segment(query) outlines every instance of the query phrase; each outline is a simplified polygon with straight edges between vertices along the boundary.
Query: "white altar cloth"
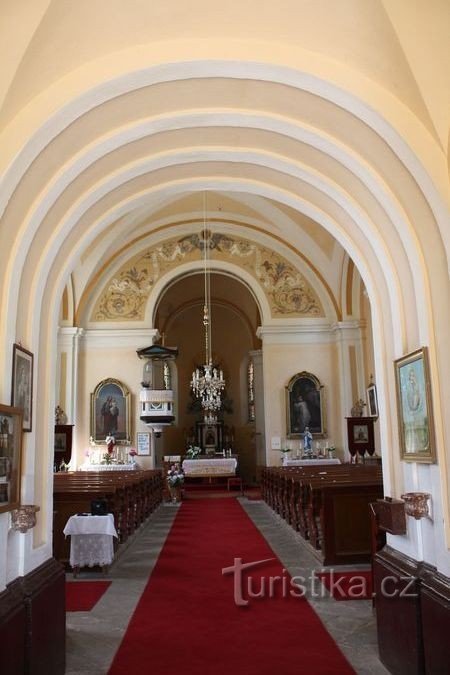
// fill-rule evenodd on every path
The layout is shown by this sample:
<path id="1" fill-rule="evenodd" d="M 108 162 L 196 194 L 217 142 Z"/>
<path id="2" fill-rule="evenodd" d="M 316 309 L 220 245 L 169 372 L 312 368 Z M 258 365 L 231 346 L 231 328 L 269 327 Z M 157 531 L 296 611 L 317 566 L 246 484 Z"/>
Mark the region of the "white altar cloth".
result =
<path id="1" fill-rule="evenodd" d="M 95 565 L 106 566 L 111 564 L 114 556 L 114 552 L 113 537 L 118 537 L 116 529 L 114 525 L 114 519 L 112 513 L 104 516 L 91 516 L 93 515 L 79 516 L 75 515 L 70 517 L 63 531 L 66 536 L 71 535 L 70 561 L 70 565 L 74 568 L 86 566 L 92 567 Z"/>
<path id="2" fill-rule="evenodd" d="M 209 476 L 229 474 L 236 474 L 237 462 L 236 458 L 218 458 L 216 459 L 195 459 L 193 460 L 185 459 L 182 464 L 182 469 L 187 477 L 204 476 Z"/>
<path id="3" fill-rule="evenodd" d="M 284 459 L 283 466 L 308 466 L 331 465 L 336 465 L 342 462 L 337 458 L 324 458 L 322 459 Z"/>
<path id="4" fill-rule="evenodd" d="M 137 464 L 91 464 L 85 463 L 79 466 L 78 470 L 83 471 L 130 471 L 138 469 Z"/>

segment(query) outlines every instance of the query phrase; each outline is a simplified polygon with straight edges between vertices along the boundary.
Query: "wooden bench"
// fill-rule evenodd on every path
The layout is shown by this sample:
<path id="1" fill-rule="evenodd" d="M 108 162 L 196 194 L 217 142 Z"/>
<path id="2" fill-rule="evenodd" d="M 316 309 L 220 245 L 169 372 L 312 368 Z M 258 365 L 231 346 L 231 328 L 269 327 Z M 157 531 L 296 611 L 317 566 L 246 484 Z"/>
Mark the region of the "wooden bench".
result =
<path id="1" fill-rule="evenodd" d="M 120 545 L 132 534 L 136 531 L 162 500 L 162 490 L 163 484 L 161 472 L 156 470 L 138 471 L 90 472 L 56 473 L 54 477 L 54 507 L 53 552 L 54 557 L 64 564 L 68 564 L 70 543 L 64 536 L 63 530 L 70 516 L 77 513 L 90 512 L 92 499 L 106 499 L 109 512 L 113 514 Z"/>
<path id="2" fill-rule="evenodd" d="M 322 564 L 347 564 L 359 562 L 369 562 L 371 553 L 370 536 L 371 530 L 369 504 L 383 494 L 381 467 L 374 465 L 332 465 L 315 467 L 267 467 L 262 470 L 262 496 L 271 507 L 309 542 L 314 552 Z"/>

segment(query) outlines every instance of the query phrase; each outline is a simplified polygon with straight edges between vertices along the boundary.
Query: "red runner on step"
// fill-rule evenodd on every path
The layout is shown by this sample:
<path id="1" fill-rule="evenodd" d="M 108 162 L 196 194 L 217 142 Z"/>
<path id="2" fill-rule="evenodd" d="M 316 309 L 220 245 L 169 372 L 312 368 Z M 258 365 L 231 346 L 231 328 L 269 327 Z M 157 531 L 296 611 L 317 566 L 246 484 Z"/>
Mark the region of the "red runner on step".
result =
<path id="1" fill-rule="evenodd" d="M 138 604 L 109 672 L 113 675 L 147 672 L 158 675 L 213 673 L 217 675 L 243 674 L 248 675 L 298 675 L 302 673 L 310 675 L 345 675 L 355 673 L 313 610 L 305 599 L 290 596 L 290 577 L 236 499 L 187 501 L 182 503 L 151 577 Z M 237 557 L 243 564 L 271 559 L 243 572 L 243 587 L 240 591 L 233 574 L 222 574 L 222 569 L 233 566 Z M 238 606 L 242 590 L 242 602 L 249 601 L 247 606 Z M 248 597 L 259 593 L 262 588 L 264 597 Z"/>
<path id="2" fill-rule="evenodd" d="M 90 611 L 100 599 L 111 583 L 111 581 L 75 581 L 71 582 L 66 582 L 65 588 L 66 598 L 66 612 L 85 611 Z"/>

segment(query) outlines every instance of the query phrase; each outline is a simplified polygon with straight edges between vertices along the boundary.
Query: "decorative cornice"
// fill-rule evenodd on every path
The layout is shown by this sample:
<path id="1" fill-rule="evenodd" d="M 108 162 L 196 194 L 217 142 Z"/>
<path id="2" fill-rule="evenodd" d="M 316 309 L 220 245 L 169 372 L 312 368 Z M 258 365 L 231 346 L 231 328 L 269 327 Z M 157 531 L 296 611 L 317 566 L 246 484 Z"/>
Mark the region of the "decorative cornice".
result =
<path id="1" fill-rule="evenodd" d="M 123 347 L 131 347 L 134 349 L 141 348 L 152 344 L 160 337 L 158 329 L 140 328 L 130 329 L 104 328 L 106 329 L 87 329 L 83 331 L 80 342 L 80 348 L 82 349 L 86 347 L 93 348 L 114 347 L 118 348 Z"/>
<path id="2" fill-rule="evenodd" d="M 262 340 L 265 344 L 271 343 L 275 344 L 282 343 L 322 343 L 335 342 L 336 338 L 333 330 L 327 319 L 305 319 L 302 323 L 298 322 L 288 324 L 283 322 L 258 327 L 256 333 L 258 338 Z"/>

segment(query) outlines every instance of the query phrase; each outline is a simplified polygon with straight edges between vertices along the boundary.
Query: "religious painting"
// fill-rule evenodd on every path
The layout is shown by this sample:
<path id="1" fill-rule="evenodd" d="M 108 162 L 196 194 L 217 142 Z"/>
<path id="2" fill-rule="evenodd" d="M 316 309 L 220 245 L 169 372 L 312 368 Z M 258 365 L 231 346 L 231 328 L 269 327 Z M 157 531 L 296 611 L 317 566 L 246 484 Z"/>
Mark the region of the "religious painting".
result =
<path id="1" fill-rule="evenodd" d="M 11 397 L 11 406 L 22 409 L 22 417 L 23 431 L 32 432 L 32 415 L 33 393 L 33 354 L 18 344 L 13 344 L 13 351 L 12 384 Z"/>
<path id="2" fill-rule="evenodd" d="M 314 437 L 324 437 L 326 433 L 325 404 L 324 395 L 324 388 L 316 376 L 303 370 L 291 378 L 286 388 L 287 434 L 287 438 L 301 438 L 303 435 L 307 427 Z"/>
<path id="3" fill-rule="evenodd" d="M 131 436 L 130 431 L 130 394 L 128 388 L 118 380 L 110 378 L 99 383 L 91 395 L 91 433 L 92 441 L 97 444 L 104 444 L 107 437 L 110 436 L 114 437 L 116 444 L 129 444 Z"/>
<path id="4" fill-rule="evenodd" d="M 353 424 L 353 443 L 362 443 L 366 444 L 369 439 L 369 432 L 367 424 Z"/>
<path id="5" fill-rule="evenodd" d="M 10 511 L 19 507 L 20 501 L 21 461 L 22 445 L 22 410 L 15 407 L 0 405 L 0 512 Z"/>
<path id="6" fill-rule="evenodd" d="M 428 360 L 428 352 L 426 347 L 423 347 L 395 361 L 396 384 L 401 458 L 405 460 L 429 463 L 435 462 L 434 424 L 433 419 L 431 390 Z"/>
<path id="7" fill-rule="evenodd" d="M 372 381 L 368 386 L 366 391 L 368 416 L 378 418 L 378 403 L 376 386 Z"/>

